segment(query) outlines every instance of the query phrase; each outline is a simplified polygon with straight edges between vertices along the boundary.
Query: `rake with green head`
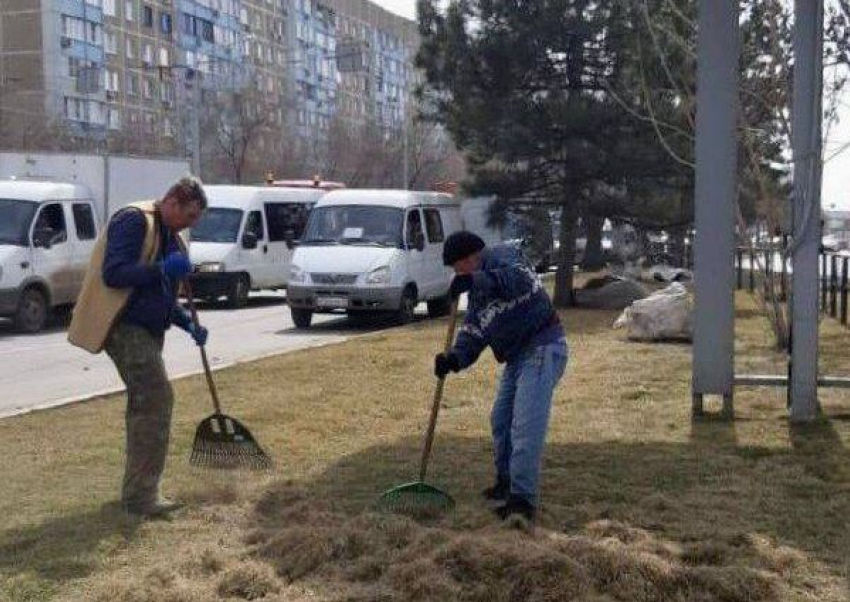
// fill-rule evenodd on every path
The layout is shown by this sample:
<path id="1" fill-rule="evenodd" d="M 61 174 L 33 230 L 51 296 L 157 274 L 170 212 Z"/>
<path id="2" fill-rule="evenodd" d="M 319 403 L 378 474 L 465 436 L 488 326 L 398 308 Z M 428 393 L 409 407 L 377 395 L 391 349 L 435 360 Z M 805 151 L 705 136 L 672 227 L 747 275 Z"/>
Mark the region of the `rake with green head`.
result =
<path id="1" fill-rule="evenodd" d="M 213 401 L 215 412 L 203 420 L 197 427 L 189 464 L 203 468 L 220 469 L 267 469 L 272 467 L 272 461 L 246 427 L 235 419 L 222 413 L 220 402 L 207 357 L 205 347 L 201 344 L 200 352 L 205 375 Z M 184 282 L 184 286 L 194 324 L 199 327 L 199 320 L 192 293 L 191 287 L 188 282 Z"/>
<path id="2" fill-rule="evenodd" d="M 439 514 L 454 508 L 455 502 L 449 494 L 425 482 L 426 475 L 445 383 L 445 376 L 438 380 L 432 404 L 429 423 L 424 442 L 420 466 L 419 480 L 397 486 L 383 493 L 376 504 L 380 510 L 422 516 Z M 457 321 L 458 301 L 454 300 L 451 309 L 445 347 L 445 353 L 449 352 L 453 343 Z"/>

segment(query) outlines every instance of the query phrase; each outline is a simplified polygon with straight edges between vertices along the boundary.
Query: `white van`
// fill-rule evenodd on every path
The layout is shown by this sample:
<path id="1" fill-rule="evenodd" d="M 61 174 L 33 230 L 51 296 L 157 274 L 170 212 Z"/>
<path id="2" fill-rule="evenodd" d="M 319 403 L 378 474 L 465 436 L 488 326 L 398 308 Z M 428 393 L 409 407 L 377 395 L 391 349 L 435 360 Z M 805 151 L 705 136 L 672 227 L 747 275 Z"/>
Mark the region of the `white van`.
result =
<path id="1" fill-rule="evenodd" d="M 44 329 L 52 308 L 73 303 L 78 295 L 99 230 L 91 191 L 85 186 L 77 184 L 18 180 L 14 181 L 0 181 L 0 316 L 14 319 L 15 328 L 24 332 L 37 332 Z"/>
<path id="2" fill-rule="evenodd" d="M 287 296 L 294 322 L 298 328 L 308 328 L 314 313 L 346 312 L 350 315 L 391 311 L 402 322 L 409 322 L 419 301 L 427 301 L 430 315 L 444 315 L 449 309 L 448 292 L 453 273 L 442 262 L 443 242 L 447 236 L 461 228 L 460 204 L 448 194 L 396 190 L 352 190 L 331 191 L 316 204 L 293 258 Z"/>
<path id="3" fill-rule="evenodd" d="M 209 205 L 201 220 L 191 230 L 190 258 L 195 267 L 191 280 L 194 297 L 210 300 L 225 296 L 230 307 L 237 308 L 246 306 L 250 290 L 286 288 L 295 242 L 302 236 L 311 208 L 326 192 L 321 190 L 254 186 L 209 185 L 204 187 Z"/>

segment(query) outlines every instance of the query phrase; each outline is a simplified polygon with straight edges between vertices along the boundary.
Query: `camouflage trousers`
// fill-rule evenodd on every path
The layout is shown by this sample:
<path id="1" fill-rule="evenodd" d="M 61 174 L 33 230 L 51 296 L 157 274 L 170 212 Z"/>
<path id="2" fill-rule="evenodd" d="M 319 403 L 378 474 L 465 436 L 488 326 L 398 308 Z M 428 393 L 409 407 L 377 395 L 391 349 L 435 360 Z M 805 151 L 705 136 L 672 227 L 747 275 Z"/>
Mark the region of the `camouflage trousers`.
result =
<path id="1" fill-rule="evenodd" d="M 105 347 L 107 353 L 114 363 L 127 388 L 126 433 L 126 460 L 122 491 L 122 501 L 126 510 L 143 510 L 158 501 L 160 479 L 164 469 L 168 450 L 173 400 L 173 391 L 166 372 L 162 357 L 163 337 L 156 337 L 144 328 L 121 322 L 112 331 Z"/>

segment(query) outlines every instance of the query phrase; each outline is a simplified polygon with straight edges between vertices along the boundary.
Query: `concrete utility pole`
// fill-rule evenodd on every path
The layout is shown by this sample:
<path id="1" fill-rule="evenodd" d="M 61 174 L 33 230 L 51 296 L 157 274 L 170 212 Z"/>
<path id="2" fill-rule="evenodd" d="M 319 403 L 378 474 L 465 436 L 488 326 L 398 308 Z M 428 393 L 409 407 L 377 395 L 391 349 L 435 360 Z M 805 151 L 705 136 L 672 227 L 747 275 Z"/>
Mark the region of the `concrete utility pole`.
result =
<path id="1" fill-rule="evenodd" d="M 692 390 L 694 415 L 702 415 L 704 394 L 722 395 L 724 416 L 731 417 L 733 412 L 734 366 L 734 274 L 736 179 L 739 37 L 737 0 L 700 0 L 698 8 L 698 42 L 696 140 L 695 234 L 695 299 Z"/>
<path id="2" fill-rule="evenodd" d="M 822 120 L 823 22 L 823 0 L 795 0 L 795 18 L 794 49 L 795 53 L 792 126 L 792 143 L 794 163 L 794 188 L 792 201 L 793 241 L 792 246 L 791 343 L 792 347 L 789 389 L 790 417 L 792 422 L 805 422 L 815 418 L 819 410 L 817 395 L 818 349 L 818 258 L 821 241 L 821 210 L 820 201 L 822 166 L 821 124 Z"/>

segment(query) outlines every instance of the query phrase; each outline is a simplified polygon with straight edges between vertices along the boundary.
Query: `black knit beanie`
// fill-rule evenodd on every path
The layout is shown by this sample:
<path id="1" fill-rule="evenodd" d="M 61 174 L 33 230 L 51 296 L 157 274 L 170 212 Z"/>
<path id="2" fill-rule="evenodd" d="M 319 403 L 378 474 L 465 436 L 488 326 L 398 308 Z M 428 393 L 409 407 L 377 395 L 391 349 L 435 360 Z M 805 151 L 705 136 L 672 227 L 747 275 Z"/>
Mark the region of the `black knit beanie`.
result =
<path id="1" fill-rule="evenodd" d="M 452 234 L 445 240 L 443 252 L 443 261 L 446 266 L 451 266 L 456 262 L 484 249 L 485 243 L 479 236 L 467 231 L 459 231 Z"/>

